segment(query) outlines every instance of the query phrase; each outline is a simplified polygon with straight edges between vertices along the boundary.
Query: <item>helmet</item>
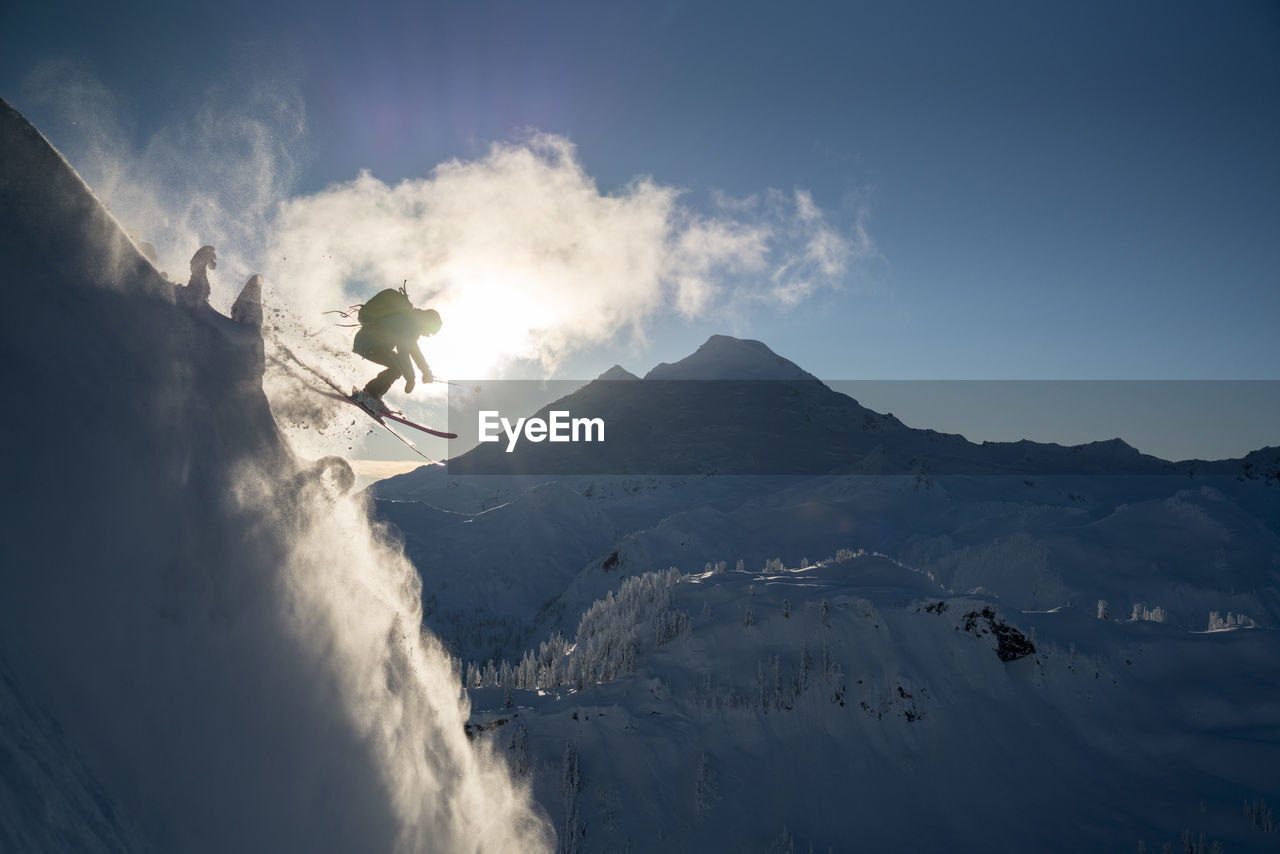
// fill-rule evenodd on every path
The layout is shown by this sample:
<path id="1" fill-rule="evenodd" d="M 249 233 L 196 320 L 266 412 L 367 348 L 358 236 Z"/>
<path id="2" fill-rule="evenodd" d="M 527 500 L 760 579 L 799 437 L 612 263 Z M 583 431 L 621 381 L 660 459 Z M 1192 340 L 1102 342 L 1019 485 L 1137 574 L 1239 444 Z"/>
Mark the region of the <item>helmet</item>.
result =
<path id="1" fill-rule="evenodd" d="M 429 336 L 438 333 L 442 326 L 442 321 L 439 313 L 433 309 L 417 310 L 416 308 L 415 313 L 419 326 L 420 334 Z"/>

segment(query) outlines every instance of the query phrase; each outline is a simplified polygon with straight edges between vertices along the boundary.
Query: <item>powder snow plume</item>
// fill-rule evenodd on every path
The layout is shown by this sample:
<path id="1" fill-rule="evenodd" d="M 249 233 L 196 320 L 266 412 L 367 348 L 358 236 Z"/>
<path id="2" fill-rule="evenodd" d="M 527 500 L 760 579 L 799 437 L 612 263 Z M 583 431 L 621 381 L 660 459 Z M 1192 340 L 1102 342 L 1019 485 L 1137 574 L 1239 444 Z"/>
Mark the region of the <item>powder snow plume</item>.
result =
<path id="1" fill-rule="evenodd" d="M 31 412 L 5 420 L 1 440 L 14 452 L 7 472 L 10 490 L 24 497 L 4 518 L 0 549 L 0 665 L 12 672 L 24 705 L 7 716 L 49 715 L 66 741 L 47 745 L 56 765 L 91 768 L 95 801 L 161 851 L 543 851 L 552 847 L 549 825 L 501 759 L 471 744 L 464 733 L 465 699 L 451 661 L 421 626 L 420 581 L 399 548 L 371 523 L 362 498 L 350 494 L 350 471 L 339 458 L 297 459 L 278 432 L 261 387 L 265 358 L 259 331 L 201 305 L 184 305 L 64 161 L 22 117 L 0 101 L 0 259 L 24 289 L 25 309 L 0 320 L 6 385 L 55 390 L 68 405 L 62 418 Z M 37 802 L 14 838 L 37 838 L 52 812 Z M 59 815 L 67 839 L 96 830 Z"/>
<path id="2" fill-rule="evenodd" d="M 290 69 L 252 64 L 241 79 L 225 81 L 183 101 L 161 126 L 138 136 L 130 108 L 88 70 L 69 61 L 56 59 L 40 63 L 24 77 L 24 101 L 50 115 L 47 133 L 134 240 L 150 244 L 157 252 L 157 267 L 176 282 L 187 281 L 189 259 L 201 245 L 213 245 L 220 251 L 210 303 L 225 310 L 251 273 L 259 272 L 266 245 L 264 238 L 280 204 L 294 186 L 306 157 L 307 118 L 303 101 Z"/>

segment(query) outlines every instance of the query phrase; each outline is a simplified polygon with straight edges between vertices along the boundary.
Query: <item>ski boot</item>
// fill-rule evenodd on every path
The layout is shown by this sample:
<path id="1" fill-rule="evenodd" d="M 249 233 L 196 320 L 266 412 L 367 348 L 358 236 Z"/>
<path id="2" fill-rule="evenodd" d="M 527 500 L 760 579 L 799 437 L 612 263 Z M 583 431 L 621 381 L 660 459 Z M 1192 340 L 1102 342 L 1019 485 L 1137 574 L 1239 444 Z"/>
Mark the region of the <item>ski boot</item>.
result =
<path id="1" fill-rule="evenodd" d="M 370 394 L 363 389 L 352 388 L 351 399 L 356 403 L 376 417 L 380 418 L 385 415 L 391 414 L 391 411 L 381 399 Z"/>

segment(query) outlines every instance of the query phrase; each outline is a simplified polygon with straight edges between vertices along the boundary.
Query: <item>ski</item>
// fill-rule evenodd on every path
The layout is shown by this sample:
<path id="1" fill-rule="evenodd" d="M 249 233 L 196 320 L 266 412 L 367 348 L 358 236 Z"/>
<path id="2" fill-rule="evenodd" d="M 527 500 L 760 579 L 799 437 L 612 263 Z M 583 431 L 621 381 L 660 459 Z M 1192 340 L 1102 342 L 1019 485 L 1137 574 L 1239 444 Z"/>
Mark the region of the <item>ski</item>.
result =
<path id="1" fill-rule="evenodd" d="M 387 423 L 384 418 L 393 416 L 386 413 L 376 414 L 358 402 L 351 396 L 334 391 L 324 390 L 312 387 L 312 390 L 319 394 L 338 400 L 346 401 L 374 420 L 385 430 L 432 465 L 445 465 L 442 461 L 434 459 L 426 454 L 409 438 Z M 447 434 L 437 434 L 442 436 Z"/>
<path id="2" fill-rule="evenodd" d="M 431 435 L 446 439 L 458 438 L 456 433 L 442 431 L 419 424 L 405 417 L 402 413 L 390 410 L 382 411 L 374 411 L 363 405 L 352 394 L 343 394 L 336 391 L 324 391 L 317 389 L 320 393 L 333 398 L 347 401 L 380 422 L 384 419 L 389 419 Z"/>
<path id="3" fill-rule="evenodd" d="M 425 433 L 441 438 L 448 439 L 453 439 L 457 438 L 457 433 L 444 431 L 424 426 L 404 417 L 402 413 L 392 411 L 390 412 L 382 413 L 383 417 L 388 418 L 392 420 Z"/>
<path id="4" fill-rule="evenodd" d="M 328 386 L 329 390 L 324 390 L 312 387 L 313 391 L 338 400 L 342 400 L 358 408 L 417 454 L 435 465 L 443 465 L 443 462 L 430 457 L 421 451 L 413 441 L 386 423 L 385 419 L 389 419 L 427 434 L 446 439 L 456 438 L 458 434 L 427 427 L 404 417 L 403 413 L 389 411 L 383 412 L 374 412 L 357 401 L 351 394 L 344 392 L 337 383 L 299 358 L 285 345 L 273 338 L 272 342 L 276 349 L 294 363 Z"/>

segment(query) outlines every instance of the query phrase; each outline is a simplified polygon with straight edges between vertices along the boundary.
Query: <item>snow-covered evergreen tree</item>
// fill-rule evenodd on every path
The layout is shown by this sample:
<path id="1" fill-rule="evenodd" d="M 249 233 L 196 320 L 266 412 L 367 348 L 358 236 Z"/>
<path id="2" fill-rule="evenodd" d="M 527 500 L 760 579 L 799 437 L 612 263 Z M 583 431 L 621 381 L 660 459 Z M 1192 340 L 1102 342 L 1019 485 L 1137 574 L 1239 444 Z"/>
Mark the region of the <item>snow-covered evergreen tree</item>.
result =
<path id="1" fill-rule="evenodd" d="M 571 643 L 558 633 L 542 642 L 536 650 L 527 650 L 514 668 L 506 660 L 497 666 L 490 662 L 482 668 L 467 665 L 468 684 L 473 687 L 500 686 L 525 690 L 549 690 L 569 686 L 581 690 L 590 684 L 609 681 L 633 672 L 639 657 L 641 645 L 640 627 L 647 622 L 651 623 L 656 646 L 666 644 L 690 632 L 691 621 L 687 612 L 671 609 L 671 588 L 683 578 L 676 568 L 626 578 L 617 590 L 594 602 L 581 617 L 576 635 Z"/>
<path id="2" fill-rule="evenodd" d="M 1158 622 L 1162 623 L 1167 621 L 1167 610 L 1159 606 L 1152 608 L 1147 608 L 1144 603 L 1134 603 L 1131 615 L 1131 621 L 1145 621 Z"/>

